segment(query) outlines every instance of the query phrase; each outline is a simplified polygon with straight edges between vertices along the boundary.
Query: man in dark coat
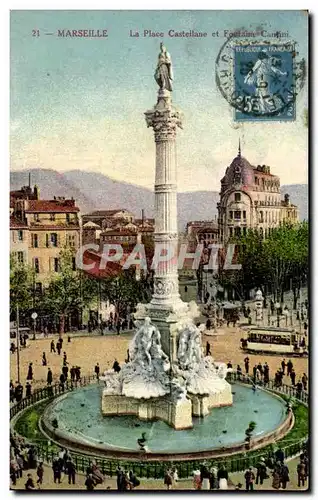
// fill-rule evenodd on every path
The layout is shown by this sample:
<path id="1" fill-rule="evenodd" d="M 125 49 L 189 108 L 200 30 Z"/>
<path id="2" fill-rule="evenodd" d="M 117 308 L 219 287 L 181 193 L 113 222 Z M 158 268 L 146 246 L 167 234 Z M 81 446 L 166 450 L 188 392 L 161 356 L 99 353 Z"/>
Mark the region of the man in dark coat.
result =
<path id="1" fill-rule="evenodd" d="M 290 375 L 291 372 L 293 368 L 293 364 L 291 360 L 290 359 L 287 363 L 287 376 Z"/>
<path id="2" fill-rule="evenodd" d="M 99 364 L 98 362 L 95 366 L 95 369 L 94 369 L 96 376 L 97 380 L 99 380 L 100 369 Z"/>
<path id="3" fill-rule="evenodd" d="M 290 373 L 291 382 L 293 386 L 295 386 L 296 374 L 294 369 L 292 369 Z"/>
<path id="4" fill-rule="evenodd" d="M 23 397 L 23 385 L 22 387 L 21 383 L 17 383 L 16 387 L 15 388 L 15 398 L 17 402 L 21 401 Z"/>
<path id="5" fill-rule="evenodd" d="M 60 378 L 60 386 L 62 390 L 63 392 L 64 390 L 65 378 L 63 373 L 61 373 Z"/>
<path id="6" fill-rule="evenodd" d="M 75 482 L 76 470 L 75 465 L 70 456 L 66 462 L 66 469 L 68 476 L 68 483 L 71 484 L 75 484 Z"/>
<path id="7" fill-rule="evenodd" d="M 267 472 L 267 468 L 265 462 L 263 458 L 261 458 L 259 463 L 256 465 L 257 471 L 256 480 L 256 484 L 257 486 L 260 481 L 260 485 L 262 485 L 265 478 L 266 479 L 268 477 Z"/>
<path id="8" fill-rule="evenodd" d="M 56 352 L 55 347 L 54 339 L 53 341 L 52 339 L 50 346 L 50 350 L 51 354 L 53 352 L 55 353 Z"/>
<path id="9" fill-rule="evenodd" d="M 71 380 L 73 383 L 75 379 L 75 366 L 72 366 L 70 370 L 70 374 Z"/>
<path id="10" fill-rule="evenodd" d="M 56 483 L 57 480 L 59 484 L 60 482 L 61 484 L 61 470 L 59 461 L 58 457 L 55 457 L 52 464 L 53 474 L 54 483 Z"/>
<path id="11" fill-rule="evenodd" d="M 53 379 L 53 375 L 51 369 L 51 368 L 48 369 L 47 378 L 47 384 L 50 385 L 52 384 Z"/>
<path id="12" fill-rule="evenodd" d="M 31 380 L 32 382 L 33 378 L 33 373 L 32 362 L 30 363 L 29 364 L 27 376 L 27 380 Z"/>
<path id="13" fill-rule="evenodd" d="M 25 386 L 26 392 L 26 397 L 30 397 L 32 393 L 32 387 L 29 381 L 26 384 L 26 388 Z"/>
<path id="14" fill-rule="evenodd" d="M 209 342 L 207 340 L 206 347 L 206 356 L 211 355 L 211 346 Z"/>
<path id="15" fill-rule="evenodd" d="M 64 376 L 65 380 L 67 380 L 68 376 L 68 367 L 67 365 L 63 365 L 62 370 L 62 372 Z"/>
<path id="16" fill-rule="evenodd" d="M 282 370 L 284 375 L 285 375 L 285 373 L 286 363 L 285 358 L 284 358 L 281 363 Z"/>
<path id="17" fill-rule="evenodd" d="M 249 359 L 247 356 L 244 360 L 245 370 L 246 374 L 250 373 L 249 372 Z"/>
<path id="18" fill-rule="evenodd" d="M 60 341 L 58 340 L 56 344 L 56 347 L 58 355 L 60 355 L 61 351 L 61 346 L 62 348 Z"/>

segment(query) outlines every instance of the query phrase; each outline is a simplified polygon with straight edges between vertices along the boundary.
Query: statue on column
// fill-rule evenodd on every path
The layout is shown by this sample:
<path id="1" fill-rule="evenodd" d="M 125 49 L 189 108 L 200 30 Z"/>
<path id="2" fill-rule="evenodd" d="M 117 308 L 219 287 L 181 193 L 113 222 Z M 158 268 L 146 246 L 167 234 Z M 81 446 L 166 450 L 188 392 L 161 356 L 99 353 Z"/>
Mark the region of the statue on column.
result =
<path id="1" fill-rule="evenodd" d="M 163 43 L 160 43 L 160 53 L 159 53 L 157 66 L 154 77 L 161 90 L 165 89 L 171 92 L 172 90 L 173 73 L 171 57 Z"/>

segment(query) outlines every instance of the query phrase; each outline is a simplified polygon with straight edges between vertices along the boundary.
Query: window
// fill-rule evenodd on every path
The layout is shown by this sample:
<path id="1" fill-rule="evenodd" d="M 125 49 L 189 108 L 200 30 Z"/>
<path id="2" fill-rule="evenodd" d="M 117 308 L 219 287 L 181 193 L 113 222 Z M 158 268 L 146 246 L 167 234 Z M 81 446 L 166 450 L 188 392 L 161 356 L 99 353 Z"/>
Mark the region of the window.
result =
<path id="1" fill-rule="evenodd" d="M 56 247 L 58 246 L 57 239 L 57 233 L 52 233 L 51 232 L 50 237 L 51 246 Z"/>
<path id="2" fill-rule="evenodd" d="M 23 264 L 24 262 L 24 253 L 22 251 L 18 251 L 17 254 L 17 259 L 19 264 Z"/>
<path id="3" fill-rule="evenodd" d="M 54 270 L 55 272 L 59 272 L 59 258 L 54 258 Z"/>
<path id="4" fill-rule="evenodd" d="M 35 222 L 39 222 L 40 218 L 39 220 L 39 215 L 40 214 L 36 213 L 34 215 L 34 220 Z"/>
<path id="5" fill-rule="evenodd" d="M 241 211 L 237 210 L 238 211 L 234 211 L 234 219 L 237 220 L 241 220 Z"/>
<path id="6" fill-rule="evenodd" d="M 231 227 L 230 226 L 229 231 L 230 237 L 234 236 L 233 235 L 233 228 Z"/>
<path id="7" fill-rule="evenodd" d="M 38 248 L 38 235 L 36 234 L 32 234 L 31 237 L 32 247 L 34 248 Z"/>
<path id="8" fill-rule="evenodd" d="M 229 214 L 229 218 L 232 219 L 233 219 L 233 211 L 230 211 Z"/>
<path id="9" fill-rule="evenodd" d="M 34 265 L 35 273 L 39 274 L 40 272 L 39 264 L 39 260 L 38 258 L 34 258 Z"/>
<path id="10" fill-rule="evenodd" d="M 23 241 L 23 232 L 22 230 L 18 230 L 18 241 Z"/>
<path id="11" fill-rule="evenodd" d="M 50 214 L 50 219 L 51 221 L 55 221 L 55 214 L 53 213 Z"/>
<path id="12" fill-rule="evenodd" d="M 41 282 L 37 282 L 36 284 L 35 282 L 35 292 L 38 294 L 42 294 L 42 284 Z"/>
<path id="13" fill-rule="evenodd" d="M 241 228 L 240 227 L 236 227 L 235 229 L 234 227 L 235 232 L 235 236 L 240 236 L 241 232 Z"/>
<path id="14" fill-rule="evenodd" d="M 246 219 L 246 211 L 243 211 L 243 219 Z"/>
<path id="15" fill-rule="evenodd" d="M 69 223 L 70 221 L 70 214 L 68 213 L 66 213 L 66 222 Z"/>
<path id="16" fill-rule="evenodd" d="M 259 222 L 262 223 L 264 222 L 263 217 L 263 213 L 264 212 L 260 211 L 259 216 Z"/>
<path id="17" fill-rule="evenodd" d="M 246 235 L 247 231 L 247 228 L 245 227 L 242 228 L 243 234 L 244 235 Z"/>
<path id="18" fill-rule="evenodd" d="M 241 193 L 235 193 L 235 202 L 240 202 L 241 200 Z"/>

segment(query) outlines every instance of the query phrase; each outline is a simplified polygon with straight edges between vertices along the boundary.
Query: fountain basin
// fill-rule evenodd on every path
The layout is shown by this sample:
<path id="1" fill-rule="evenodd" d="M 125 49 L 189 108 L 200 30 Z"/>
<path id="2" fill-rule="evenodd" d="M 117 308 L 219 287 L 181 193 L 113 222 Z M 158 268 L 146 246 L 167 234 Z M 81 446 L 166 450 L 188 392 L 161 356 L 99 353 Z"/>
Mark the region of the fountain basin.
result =
<path id="1" fill-rule="evenodd" d="M 285 402 L 279 397 L 263 390 L 252 391 L 251 387 L 238 384 L 232 384 L 233 406 L 214 408 L 211 413 L 204 418 L 193 418 L 193 428 L 181 431 L 175 430 L 162 421 L 142 421 L 132 415 L 103 417 L 101 409 L 101 394 L 103 386 L 97 384 L 75 390 L 60 397 L 48 406 L 41 417 L 41 429 L 53 441 L 74 450 L 106 457 L 116 457 L 139 458 L 146 456 L 139 451 L 137 440 L 145 431 L 147 439 L 147 460 L 157 460 L 175 456 L 179 459 L 222 456 L 245 451 L 245 431 L 251 421 L 255 421 L 257 425 L 251 443 L 251 449 L 264 446 L 284 436 L 291 428 L 294 422 L 292 412 L 287 415 Z M 58 422 L 58 429 L 53 428 L 52 421 L 55 417 Z"/>

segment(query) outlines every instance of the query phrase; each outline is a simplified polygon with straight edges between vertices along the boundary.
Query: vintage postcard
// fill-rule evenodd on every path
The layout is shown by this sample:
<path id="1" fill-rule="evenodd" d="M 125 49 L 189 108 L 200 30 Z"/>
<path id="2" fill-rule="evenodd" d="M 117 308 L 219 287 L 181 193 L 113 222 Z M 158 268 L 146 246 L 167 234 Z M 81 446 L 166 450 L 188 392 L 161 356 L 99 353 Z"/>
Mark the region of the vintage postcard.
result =
<path id="1" fill-rule="evenodd" d="M 14 490 L 90 491 L 95 490 L 150 490 L 307 491 L 311 488 L 309 442 L 309 370 L 310 335 L 309 300 L 308 149 L 309 11 L 96 11 L 12 10 L 11 15 L 10 146 L 10 488 Z"/>

